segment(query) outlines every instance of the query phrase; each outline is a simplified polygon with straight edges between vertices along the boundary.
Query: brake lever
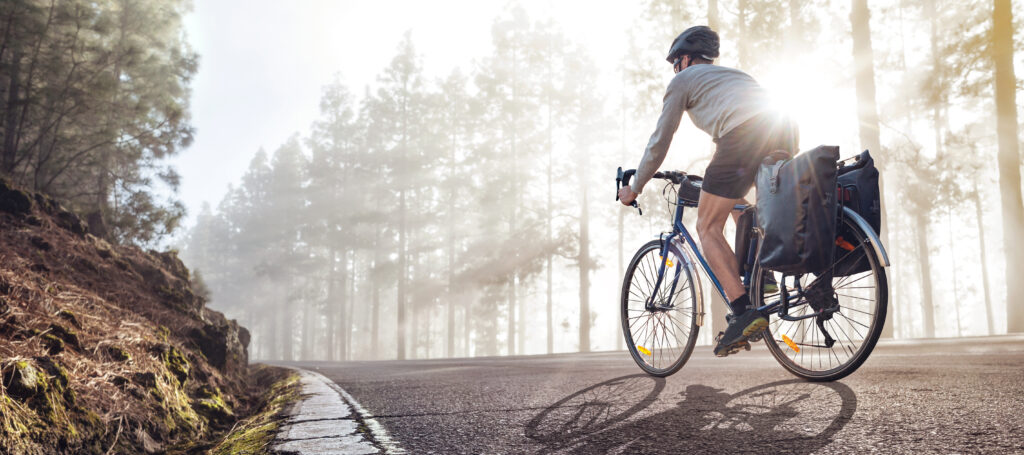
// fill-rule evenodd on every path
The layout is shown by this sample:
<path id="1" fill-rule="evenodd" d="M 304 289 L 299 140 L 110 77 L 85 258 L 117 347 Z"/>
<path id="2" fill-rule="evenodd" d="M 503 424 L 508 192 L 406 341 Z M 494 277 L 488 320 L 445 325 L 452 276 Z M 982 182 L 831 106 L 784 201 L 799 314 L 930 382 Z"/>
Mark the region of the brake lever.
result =
<path id="1" fill-rule="evenodd" d="M 617 174 L 616 181 L 617 185 L 616 196 L 615 200 L 618 201 L 620 200 L 618 193 L 623 186 L 624 173 L 621 166 L 617 170 Z M 642 216 L 642 211 L 635 199 L 630 205 L 638 210 L 639 215 Z"/>

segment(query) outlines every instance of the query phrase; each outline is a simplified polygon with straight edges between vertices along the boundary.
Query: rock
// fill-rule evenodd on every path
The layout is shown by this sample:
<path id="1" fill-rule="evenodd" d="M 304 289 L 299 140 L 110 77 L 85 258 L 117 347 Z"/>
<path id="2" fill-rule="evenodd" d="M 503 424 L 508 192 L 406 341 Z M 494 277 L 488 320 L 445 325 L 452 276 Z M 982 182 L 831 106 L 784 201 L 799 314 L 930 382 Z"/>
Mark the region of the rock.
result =
<path id="1" fill-rule="evenodd" d="M 226 319 L 221 313 L 210 310 L 204 308 L 203 316 L 207 323 L 201 327 L 191 329 L 188 333 L 189 338 L 197 345 L 210 364 L 223 371 L 229 373 L 238 372 L 248 367 L 247 347 L 250 337 L 248 331 L 238 325 L 236 321 Z"/>
<path id="2" fill-rule="evenodd" d="M 189 376 L 191 367 L 188 361 L 181 352 L 173 346 L 164 344 L 165 345 L 158 345 L 156 349 L 168 370 L 183 386 Z"/>
<path id="3" fill-rule="evenodd" d="M 67 388 L 69 384 L 69 378 L 66 371 L 57 361 L 47 357 L 35 357 L 34 360 L 47 374 L 53 378 L 52 384 L 59 390 L 63 390 Z"/>
<path id="4" fill-rule="evenodd" d="M 31 212 L 32 204 L 32 200 L 28 193 L 14 189 L 8 186 L 5 181 L 0 180 L 0 211 L 11 213 L 17 215 L 26 215 Z"/>
<path id="5" fill-rule="evenodd" d="M 37 248 L 43 251 L 49 251 L 52 249 L 52 245 L 40 236 L 32 236 L 30 239 L 31 244 Z"/>
<path id="6" fill-rule="evenodd" d="M 188 269 L 178 257 L 178 251 L 172 250 L 161 253 L 150 249 L 149 253 L 161 261 L 165 268 L 174 276 L 188 282 L 190 278 L 190 273 Z"/>
<path id="7" fill-rule="evenodd" d="M 46 349 L 49 355 L 55 355 L 63 351 L 65 347 L 64 341 L 50 333 L 46 333 L 41 338 L 43 345 Z"/>
<path id="8" fill-rule="evenodd" d="M 79 349 L 81 347 L 79 339 L 76 332 L 56 323 L 51 323 L 49 329 L 50 333 L 59 338 L 66 344 Z"/>
<path id="9" fill-rule="evenodd" d="M 57 208 L 60 205 L 50 197 L 40 193 L 35 193 L 34 196 L 36 203 L 40 208 L 48 213 L 54 213 Z"/>
<path id="10" fill-rule="evenodd" d="M 147 388 L 156 388 L 157 382 L 157 377 L 155 373 L 151 372 L 144 372 L 140 373 L 133 373 L 132 378 L 133 382 Z"/>
<path id="11" fill-rule="evenodd" d="M 95 237 L 90 237 L 95 247 L 97 253 L 101 258 L 105 259 L 109 259 L 117 255 L 113 250 L 113 247 L 105 240 L 101 238 Z"/>
<path id="12" fill-rule="evenodd" d="M 132 387 L 127 391 L 137 399 L 140 400 L 144 400 L 147 394 L 146 393 L 142 388 L 138 387 Z"/>
<path id="13" fill-rule="evenodd" d="M 39 371 L 27 361 L 21 360 L 10 362 L 1 370 L 3 379 L 2 381 L 8 395 L 20 399 L 27 399 L 45 391 L 46 387 L 46 382 Z"/>
<path id="14" fill-rule="evenodd" d="M 225 428 L 234 421 L 234 415 L 231 407 L 224 402 L 219 390 L 204 385 L 197 390 L 197 398 L 193 400 L 192 407 L 199 414 L 207 418 L 211 425 L 221 428 Z"/>
<path id="15" fill-rule="evenodd" d="M 114 361 L 123 362 L 127 361 L 131 359 L 131 355 L 127 351 L 122 348 L 118 346 L 110 345 L 104 346 L 104 353 L 110 358 Z"/>
<path id="16" fill-rule="evenodd" d="M 71 212 L 63 209 L 57 214 L 57 224 L 61 227 L 77 235 L 84 236 L 88 231 L 88 226 L 78 216 Z"/>
<path id="17" fill-rule="evenodd" d="M 66 310 L 61 309 L 55 315 L 67 321 L 77 328 L 81 329 L 81 326 L 76 316 L 73 312 Z"/>
<path id="18" fill-rule="evenodd" d="M 224 368 L 227 358 L 227 349 L 226 334 L 217 327 L 211 325 L 207 325 L 199 328 L 194 328 L 189 331 L 188 335 L 195 343 L 203 354 L 212 365 L 220 369 Z"/>

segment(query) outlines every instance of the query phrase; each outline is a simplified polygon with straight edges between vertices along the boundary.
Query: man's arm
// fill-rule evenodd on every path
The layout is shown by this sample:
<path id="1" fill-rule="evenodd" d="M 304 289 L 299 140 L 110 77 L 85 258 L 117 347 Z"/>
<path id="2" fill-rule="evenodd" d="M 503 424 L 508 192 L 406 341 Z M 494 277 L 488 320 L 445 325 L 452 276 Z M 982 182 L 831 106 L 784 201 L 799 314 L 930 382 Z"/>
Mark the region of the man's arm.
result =
<path id="1" fill-rule="evenodd" d="M 663 109 L 655 130 L 650 139 L 640 163 L 637 167 L 634 182 L 629 186 L 635 194 L 640 194 L 644 186 L 658 169 L 663 162 L 674 134 L 678 128 L 686 105 L 687 92 L 685 88 L 685 78 L 682 72 L 674 77 L 668 87 L 663 102 Z"/>

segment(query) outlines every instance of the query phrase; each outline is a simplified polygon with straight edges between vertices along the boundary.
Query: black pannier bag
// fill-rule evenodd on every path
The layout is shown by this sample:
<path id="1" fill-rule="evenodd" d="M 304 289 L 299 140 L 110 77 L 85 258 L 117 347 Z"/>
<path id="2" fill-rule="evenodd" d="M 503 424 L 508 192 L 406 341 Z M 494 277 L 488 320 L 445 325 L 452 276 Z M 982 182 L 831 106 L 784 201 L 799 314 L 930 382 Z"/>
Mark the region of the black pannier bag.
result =
<path id="1" fill-rule="evenodd" d="M 823 145 L 788 159 L 779 160 L 776 153 L 769 155 L 762 164 L 756 177 L 757 197 L 757 207 L 756 214 L 758 225 L 764 233 L 759 262 L 761 266 L 777 271 L 790 274 L 815 273 L 821 272 L 831 266 L 835 242 L 837 205 L 836 196 L 839 147 Z"/>
<path id="2" fill-rule="evenodd" d="M 839 169 L 837 197 L 840 205 L 848 207 L 866 220 L 876 234 L 880 234 L 881 220 L 880 193 L 878 184 L 879 174 L 868 151 L 866 150 L 855 158 L 854 163 Z M 866 245 L 859 245 L 856 236 L 844 226 L 838 226 L 835 253 L 836 260 L 835 276 L 847 276 L 867 271 L 871 268 L 865 252 Z"/>
<path id="3" fill-rule="evenodd" d="M 736 225 L 735 240 L 734 244 L 736 257 L 739 268 L 738 272 L 741 277 L 746 277 L 747 273 L 751 272 L 747 264 L 752 262 L 752 257 L 755 252 L 755 248 L 751 248 L 752 242 L 757 241 L 752 234 L 755 221 L 756 211 L 756 207 L 752 206 L 744 210 L 740 215 L 736 221 Z"/>

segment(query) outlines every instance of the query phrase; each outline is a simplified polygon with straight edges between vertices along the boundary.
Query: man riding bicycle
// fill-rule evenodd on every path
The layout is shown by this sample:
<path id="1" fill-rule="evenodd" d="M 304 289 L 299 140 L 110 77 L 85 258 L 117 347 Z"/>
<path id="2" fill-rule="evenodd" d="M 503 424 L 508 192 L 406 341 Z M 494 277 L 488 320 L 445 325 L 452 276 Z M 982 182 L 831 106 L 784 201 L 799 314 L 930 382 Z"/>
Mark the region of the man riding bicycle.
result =
<path id="1" fill-rule="evenodd" d="M 633 183 L 620 189 L 619 198 L 624 205 L 630 205 L 661 165 L 684 112 L 688 112 L 694 125 L 709 134 L 716 144 L 716 150 L 705 172 L 698 209 L 697 229 L 703 251 L 714 274 L 719 277 L 733 314 L 724 333 L 720 334 L 714 353 L 722 356 L 747 343 L 747 339 L 763 330 L 768 324 L 767 316 L 754 308 L 737 273 L 737 260 L 724 235 L 724 224 L 737 203 L 745 203 L 743 198 L 753 185 L 758 167 L 764 157 L 772 151 L 782 150 L 794 155 L 797 150 L 798 134 L 796 126 L 772 110 L 767 94 L 752 77 L 739 70 L 712 64 L 719 55 L 719 39 L 717 33 L 706 26 L 695 26 L 686 30 L 673 41 L 667 58 L 676 73 L 666 91 L 662 113 L 638 166 Z"/>

